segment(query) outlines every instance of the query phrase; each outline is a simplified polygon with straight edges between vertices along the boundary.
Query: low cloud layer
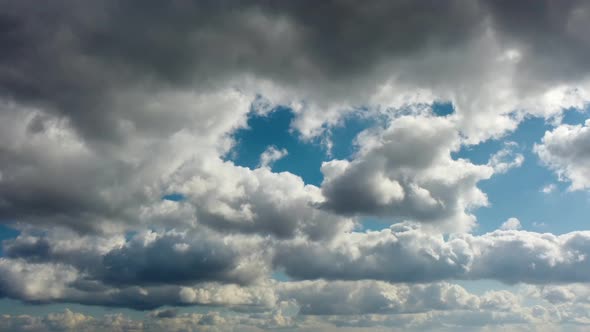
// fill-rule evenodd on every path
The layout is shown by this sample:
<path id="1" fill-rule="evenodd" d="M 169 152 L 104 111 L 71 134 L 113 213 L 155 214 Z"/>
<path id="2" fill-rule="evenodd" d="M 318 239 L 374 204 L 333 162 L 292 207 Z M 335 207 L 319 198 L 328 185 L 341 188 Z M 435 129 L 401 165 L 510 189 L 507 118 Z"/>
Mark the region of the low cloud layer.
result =
<path id="1" fill-rule="evenodd" d="M 208 313 L 186 313 L 171 309 L 150 311 L 141 318 L 130 318 L 120 314 L 108 314 L 96 317 L 70 310 L 41 316 L 25 315 L 0 315 L 0 329 L 14 331 L 157 331 L 164 329 L 171 331 L 223 331 L 229 328 L 247 331 L 282 330 L 293 330 L 310 331 L 319 329 L 323 331 L 337 331 L 343 328 L 353 331 L 365 331 L 369 329 L 377 331 L 419 331 L 423 330 L 444 331 L 451 329 L 466 329 L 480 331 L 499 329 L 510 331 L 520 331 L 532 328 L 541 331 L 582 331 L 584 322 L 588 319 L 586 302 L 565 302 L 557 298 L 558 289 L 522 289 L 516 294 L 505 291 L 489 291 L 478 296 L 457 285 L 444 283 L 412 286 L 399 286 L 378 282 L 346 282 L 328 283 L 323 281 L 279 283 L 275 288 L 280 297 L 273 309 L 259 313 L 236 312 L 230 315 L 226 312 L 212 311 Z M 527 304 L 527 301 L 535 301 L 534 305 Z"/>
<path id="2" fill-rule="evenodd" d="M 590 279 L 590 271 L 587 267 L 589 233 L 584 231 L 568 233 L 560 236 L 516 230 L 497 231 L 478 236 L 466 234 L 451 236 L 447 239 L 439 234 L 429 234 L 418 228 L 408 225 L 395 225 L 390 229 L 377 232 L 351 233 L 329 244 L 323 244 L 304 242 L 294 242 L 278 249 L 275 263 L 285 269 L 286 273 L 296 278 L 307 279 L 357 280 L 366 279 L 374 279 L 395 282 L 425 282 L 452 279 L 465 279 L 469 280 L 490 279 L 497 280 L 507 283 L 542 283 L 585 282 Z M 295 250 L 299 255 L 288 255 Z M 518 255 L 510 254 L 517 251 Z"/>
<path id="3" fill-rule="evenodd" d="M 558 236 L 517 230 L 500 230 L 482 235 L 458 234 L 447 237 L 427 232 L 416 226 L 399 224 L 380 232 L 352 233 L 342 234 L 331 242 L 315 241 L 303 238 L 277 241 L 240 236 L 220 237 L 214 233 L 150 232 L 136 235 L 128 240 L 117 238 L 108 239 L 91 237 L 72 240 L 72 233 L 56 232 L 41 236 L 25 234 L 4 243 L 4 258 L 0 258 L 0 291 L 2 296 L 28 302 L 69 302 L 146 309 L 169 305 L 183 306 L 193 304 L 263 307 L 272 307 L 276 301 L 276 292 L 264 287 L 269 283 L 267 275 L 276 267 L 294 279 L 318 280 L 380 280 L 388 282 L 413 284 L 451 280 L 496 280 L 504 283 L 555 284 L 590 281 L 588 265 L 590 233 L 581 231 Z M 324 282 L 323 287 L 331 290 L 332 284 Z M 295 288 L 291 296 L 297 297 Z"/>

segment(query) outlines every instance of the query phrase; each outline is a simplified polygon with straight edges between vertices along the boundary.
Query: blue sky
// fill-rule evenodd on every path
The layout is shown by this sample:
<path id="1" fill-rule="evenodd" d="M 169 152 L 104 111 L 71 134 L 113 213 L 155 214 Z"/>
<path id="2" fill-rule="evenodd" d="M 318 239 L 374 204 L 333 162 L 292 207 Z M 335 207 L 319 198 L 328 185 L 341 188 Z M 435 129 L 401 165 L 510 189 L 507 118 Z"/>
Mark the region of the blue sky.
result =
<path id="1" fill-rule="evenodd" d="M 323 160 L 327 160 L 325 149 L 318 141 L 302 142 L 290 129 L 294 115 L 289 108 L 279 107 L 267 115 L 251 115 L 248 119 L 248 127 L 237 131 L 233 136 L 237 144 L 227 157 L 237 165 L 252 168 L 258 167 L 260 156 L 269 146 L 274 146 L 280 149 L 287 149 L 288 155 L 274 163 L 273 168 L 275 172 L 289 171 L 302 177 L 306 183 L 318 185 L 322 182 L 322 175 L 319 169 Z"/>
<path id="2" fill-rule="evenodd" d="M 487 193 L 491 206 L 482 208 L 476 211 L 480 226 L 477 231 L 484 232 L 493 230 L 510 217 L 515 217 L 519 219 L 525 229 L 562 234 L 577 229 L 587 222 L 588 204 L 589 197 L 587 193 L 578 191 L 574 192 L 568 191 L 569 184 L 558 181 L 556 175 L 544 166 L 532 149 L 535 143 L 539 143 L 545 132 L 552 127 L 541 118 L 530 118 L 523 121 L 516 130 L 501 140 L 485 142 L 477 146 L 464 149 L 458 153 L 457 157 L 466 158 L 478 163 L 485 163 L 491 154 L 502 148 L 503 141 L 519 142 L 519 150 L 525 157 L 524 165 L 494 177 L 481 183 L 480 187 Z M 572 110 L 566 112 L 564 122 L 572 124 L 584 123 L 584 113 Z M 541 189 L 550 184 L 554 184 L 557 188 L 553 193 L 542 193 Z"/>

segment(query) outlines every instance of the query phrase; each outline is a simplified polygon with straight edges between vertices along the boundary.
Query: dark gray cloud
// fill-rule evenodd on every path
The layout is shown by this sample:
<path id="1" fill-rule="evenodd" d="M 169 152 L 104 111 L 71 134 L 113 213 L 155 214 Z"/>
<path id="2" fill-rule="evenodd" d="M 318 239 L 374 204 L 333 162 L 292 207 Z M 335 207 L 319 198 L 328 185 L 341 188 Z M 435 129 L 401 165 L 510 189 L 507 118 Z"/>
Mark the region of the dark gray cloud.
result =
<path id="1" fill-rule="evenodd" d="M 590 7 L 586 1 L 542 1 L 533 3 L 528 1 L 518 2 L 500 0 L 484 2 L 485 6 L 490 12 L 494 28 L 506 43 L 522 48 L 527 59 L 519 67 L 519 76 L 528 78 L 532 76 L 537 79 L 519 83 L 544 86 L 561 81 L 569 81 L 580 78 L 587 77 L 588 71 L 583 68 L 589 68 L 590 63 L 587 56 L 590 52 L 590 40 L 587 34 L 583 33 L 583 25 L 590 17 Z"/>
<path id="2" fill-rule="evenodd" d="M 79 303 L 112 306 L 125 306 L 140 309 L 149 309 L 167 304 L 174 305 L 204 301 L 211 301 L 197 296 L 193 299 L 183 300 L 181 295 L 181 286 L 200 284 L 207 282 L 244 285 L 256 283 L 269 273 L 266 255 L 260 240 L 235 237 L 225 237 L 203 230 L 199 232 L 184 233 L 172 232 L 163 233 L 145 232 L 127 240 L 122 237 L 102 237 L 88 236 L 78 237 L 70 231 L 51 231 L 43 235 L 25 233 L 13 240 L 4 241 L 3 248 L 5 257 L 0 264 L 4 275 L 0 280 L 0 295 L 30 301 L 50 302 L 62 298 Z"/>
<path id="3" fill-rule="evenodd" d="M 585 75 L 584 67 L 588 46 L 582 22 L 588 10 L 585 2 L 567 1 L 558 5 L 550 1 L 537 2 L 531 11 L 528 5 L 501 1 L 445 2 L 380 1 L 361 5 L 352 1 L 330 1 L 318 6 L 315 2 L 279 3 L 263 1 L 245 1 L 233 4 L 181 1 L 169 3 L 108 1 L 99 3 L 60 1 L 40 6 L 31 1 L 13 2 L 3 1 L 2 40 L 7 52 L 2 56 L 0 85 L 4 95 L 20 101 L 47 106 L 57 113 L 66 115 L 84 137 L 110 140 L 124 137 L 125 133 L 119 122 L 122 117 L 144 128 L 157 125 L 144 115 L 117 108 L 112 101 L 122 92 L 139 83 L 150 92 L 168 84 L 199 89 L 215 88 L 234 77 L 247 74 L 298 87 L 309 84 L 330 96 L 346 96 L 349 90 L 360 89 L 366 93 L 385 80 L 390 76 L 396 76 L 396 67 L 382 71 L 380 66 L 395 60 L 403 74 L 404 60 L 452 49 L 461 50 L 465 44 L 482 36 L 490 23 L 501 41 L 516 42 L 531 60 L 523 63 L 528 76 L 549 73 L 553 69 L 564 75 L 574 71 L 535 64 L 548 62 L 571 65 L 579 75 Z M 442 75 L 434 72 L 429 75 L 435 78 Z M 161 130 L 167 125 L 159 124 L 157 129 Z M 402 78 L 412 82 L 413 76 Z M 532 63 L 533 69 L 525 68 Z"/>
<path id="4" fill-rule="evenodd" d="M 249 281 L 247 275 L 239 275 L 228 277 L 237 267 L 238 252 L 217 243 L 212 243 L 205 238 L 195 241 L 191 241 L 190 245 L 184 242 L 182 238 L 172 236 L 160 238 L 146 245 L 134 241 L 125 247 L 111 251 L 103 257 L 104 274 L 102 278 L 106 283 L 140 285 L 145 284 L 180 283 L 219 280 L 245 283 Z"/>

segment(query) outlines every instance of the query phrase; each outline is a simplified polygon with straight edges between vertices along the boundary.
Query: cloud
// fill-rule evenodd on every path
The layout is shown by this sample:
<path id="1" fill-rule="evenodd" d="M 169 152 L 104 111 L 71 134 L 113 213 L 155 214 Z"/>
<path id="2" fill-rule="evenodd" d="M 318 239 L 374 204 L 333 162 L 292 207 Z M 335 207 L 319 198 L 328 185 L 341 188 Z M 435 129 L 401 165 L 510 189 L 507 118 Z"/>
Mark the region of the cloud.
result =
<path id="1" fill-rule="evenodd" d="M 14 103 L 2 104 L 0 113 L 2 138 L 1 149 L 2 174 L 0 217 L 4 220 L 15 220 L 38 225 L 64 225 L 82 232 L 111 232 L 131 227 L 140 223 L 141 207 L 159 203 L 164 189 L 162 183 L 168 182 L 170 174 L 196 155 L 216 157 L 223 144 L 222 136 L 235 125 L 241 123 L 246 118 L 224 118 L 232 112 L 248 110 L 249 100 L 239 93 L 228 91 L 205 96 L 177 92 L 149 97 L 144 95 L 138 96 L 144 104 L 151 107 L 154 117 L 164 117 L 163 111 L 169 107 L 191 112 L 202 119 L 185 119 L 186 122 L 202 123 L 206 119 L 212 124 L 207 128 L 195 127 L 166 135 L 162 137 L 153 136 L 148 128 L 135 129 L 135 125 L 130 125 L 126 144 L 95 144 L 81 137 L 78 130 L 69 119 L 53 115 L 43 110 L 26 108 Z M 43 130 L 34 132 L 28 127 L 43 120 Z M 169 113 L 165 119 L 173 119 L 173 114 Z"/>
<path id="2" fill-rule="evenodd" d="M 340 160 L 329 161 L 321 165 L 325 180 L 322 184 L 322 192 L 326 198 L 323 208 L 342 214 L 374 215 L 430 223 L 439 223 L 438 228 L 450 230 L 466 230 L 473 226 L 475 217 L 466 210 L 487 205 L 487 197 L 475 186 L 479 181 L 490 177 L 494 171 L 490 166 L 473 164 L 466 160 L 452 158 L 450 153 L 459 147 L 459 135 L 450 119 L 441 117 L 422 117 L 404 116 L 393 120 L 384 131 L 364 131 L 357 139 L 360 151 L 351 162 Z"/>
<path id="3" fill-rule="evenodd" d="M 398 224 L 386 230 L 363 233 L 350 233 L 331 243 L 313 243 L 305 241 L 295 241 L 279 247 L 274 258 L 275 265 L 284 269 L 286 274 L 297 279 L 359 280 L 366 279 L 382 280 L 392 282 L 427 282 L 454 279 L 476 280 L 491 279 L 511 284 L 520 282 L 538 284 L 568 282 L 584 282 L 590 278 L 586 267 L 589 247 L 584 243 L 590 234 L 583 231 L 573 232 L 557 236 L 549 233 L 538 233 L 514 230 L 500 230 L 481 235 L 457 234 L 447 238 L 439 234 L 430 234 L 415 226 Z M 298 252 L 298 255 L 291 255 L 292 252 Z M 512 255 L 516 251 L 520 255 Z"/>
<path id="4" fill-rule="evenodd" d="M 87 275 L 71 266 L 53 263 L 27 263 L 21 260 L 1 258 L 0 263 L 0 269 L 3 274 L 0 284 L 0 297 L 18 300 L 31 304 L 66 303 L 74 303 L 107 307 L 129 308 L 139 310 L 149 310 L 165 306 L 187 306 L 191 305 L 214 306 L 222 306 L 242 311 L 260 311 L 275 306 L 275 295 L 273 291 L 262 285 L 243 286 L 213 282 L 200 282 L 196 281 L 187 286 L 183 286 L 176 284 L 147 284 L 139 282 L 135 285 L 121 285 L 104 282 Z"/>
<path id="5" fill-rule="evenodd" d="M 552 183 L 542 187 L 540 191 L 545 194 L 549 194 L 555 191 L 557 188 L 556 184 L 554 184 Z"/>
<path id="6" fill-rule="evenodd" d="M 586 284 L 577 284 L 564 285 L 553 285 L 539 286 L 531 289 L 532 295 L 533 296 L 542 298 L 554 304 L 583 303 L 587 304 L 590 303 L 590 290 Z"/>
<path id="7" fill-rule="evenodd" d="M 288 151 L 285 149 L 278 150 L 275 146 L 270 146 L 261 154 L 260 159 L 260 166 L 263 167 L 267 167 L 269 166 L 276 161 L 279 160 L 284 157 L 288 154 Z"/>
<path id="8" fill-rule="evenodd" d="M 144 317 L 129 318 L 121 314 L 109 314 L 101 316 L 92 316 L 67 309 L 59 313 L 51 313 L 44 316 L 4 314 L 0 316 L 0 329 L 14 331 L 69 331 L 74 329 L 78 331 L 159 331 L 163 329 L 171 331 L 221 331 L 229 329 L 237 329 L 249 331 L 264 331 L 287 328 L 305 331 L 311 330 L 334 331 L 347 327 L 352 331 L 381 330 L 403 330 L 418 331 L 422 330 L 445 331 L 449 329 L 466 329 L 480 331 L 495 329 L 518 331 L 530 329 L 541 330 L 547 329 L 560 331 L 559 324 L 563 324 L 563 330 L 580 330 L 587 318 L 587 303 L 577 301 L 571 296 L 555 298 L 555 289 L 525 289 L 515 292 L 491 290 L 477 296 L 460 286 L 446 283 L 409 286 L 370 281 L 346 282 L 311 281 L 280 283 L 275 286 L 282 299 L 274 308 L 264 312 L 249 313 L 245 312 L 210 311 L 203 313 L 182 313 L 172 309 L 158 310 L 147 313 Z"/>
<path id="9" fill-rule="evenodd" d="M 570 190 L 583 190 L 590 187 L 590 177 L 588 177 L 588 171 L 590 168 L 590 144 L 588 143 L 590 139 L 590 121 L 587 120 L 584 125 L 569 125 L 563 124 L 550 131 L 546 132 L 540 144 L 536 144 L 534 148 L 540 159 L 551 169 L 556 172 L 560 180 L 571 182 Z"/>
<path id="10" fill-rule="evenodd" d="M 288 172 L 274 173 L 268 168 L 264 167 L 252 170 L 236 166 L 230 162 L 223 162 L 218 158 L 212 158 L 201 164 L 188 163 L 173 174 L 169 185 L 170 191 L 183 194 L 186 198 L 184 203 L 195 207 L 198 222 L 221 232 L 238 232 L 248 234 L 271 235 L 278 238 L 288 238 L 302 234 L 314 239 L 330 238 L 342 231 L 352 228 L 352 218 L 332 214 L 317 208 L 324 200 L 319 187 L 305 184 L 300 177 Z"/>
<path id="11" fill-rule="evenodd" d="M 18 332 L 23 331 L 45 332 L 54 331 L 86 331 L 90 332 L 99 331 L 160 331 L 164 328 L 168 331 L 210 331 L 221 331 L 228 326 L 230 322 L 215 312 L 203 314 L 183 314 L 172 317 L 155 315 L 143 320 L 132 319 L 120 314 L 112 314 L 95 317 L 65 309 L 63 313 L 51 313 L 44 316 L 18 315 L 19 316 L 6 315 L 0 316 L 0 329 Z"/>
<path id="12" fill-rule="evenodd" d="M 89 6 L 64 2 L 55 3 L 45 13 L 31 3 L 7 4 L 3 20 L 7 32 L 2 40 L 11 52 L 3 57 L 1 85 L 4 96 L 51 110 L 68 118 L 84 138 L 106 140 L 125 138 L 125 127 L 120 124 L 120 115 L 137 128 L 155 127 L 159 115 L 126 109 L 116 102 L 134 89 L 144 89 L 148 95 L 168 86 L 175 88 L 198 87 L 199 91 L 210 91 L 229 84 L 254 93 L 261 93 L 280 103 L 305 103 L 294 126 L 307 136 L 320 132 L 324 123 L 335 123 L 342 111 L 365 104 L 383 87 L 391 84 L 397 88 L 386 95 L 412 95 L 415 88 L 430 91 L 435 98 L 453 101 L 469 135 L 496 135 L 516 125 L 508 116 L 521 102 L 536 112 L 560 113 L 559 102 L 541 111 L 529 102 L 563 82 L 578 84 L 588 78 L 584 58 L 589 45 L 582 28 L 588 5 L 577 1 L 554 8 L 550 2 L 542 2 L 533 16 L 517 6 L 481 1 L 466 4 L 456 1 L 440 4 L 416 4 L 404 1 L 392 3 L 384 1 L 362 6 L 349 2 L 330 3 L 317 9 L 317 14 L 310 16 L 307 10 L 309 4 L 263 4 L 247 1 L 230 10 L 223 4 L 119 4 L 112 0 Z M 558 54 L 531 31 L 543 31 L 563 52 Z M 57 17 L 55 21 L 45 22 L 41 19 L 48 13 Z M 552 71 L 545 63 L 562 64 Z M 485 123 L 480 113 L 495 119 Z M 182 117 L 163 121 L 177 124 Z M 168 127 L 160 122 L 158 130 Z M 139 28 L 150 25 L 150 31 Z"/>
<path id="13" fill-rule="evenodd" d="M 5 258 L 0 258 L 0 270 L 2 274 L 0 281 L 0 297 L 8 297 L 26 300 L 32 302 L 47 302 L 63 297 L 69 284 L 77 280 L 80 276 L 79 272 L 73 267 L 61 264 L 30 264 L 21 260 L 9 260 Z"/>
<path id="14" fill-rule="evenodd" d="M 2 296 L 34 303 L 66 302 L 135 308 L 145 310 L 167 305 L 220 305 L 251 310 L 273 307 L 282 291 L 269 288 L 267 280 L 273 265 L 295 279 L 356 280 L 370 279 L 411 284 L 455 279 L 472 280 L 492 279 L 512 284 L 521 282 L 539 284 L 587 281 L 590 277 L 585 268 L 588 251 L 586 232 L 574 232 L 558 236 L 517 230 L 500 230 L 481 235 L 457 234 L 446 237 L 441 234 L 426 232 L 416 225 L 398 224 L 387 230 L 345 233 L 330 241 L 314 241 L 304 237 L 288 240 L 273 241 L 241 235 L 220 236 L 210 232 L 180 233 L 176 231 L 140 233 L 127 240 L 121 239 L 74 238 L 71 233 L 22 234 L 16 239 L 4 242 L 5 258 L 0 258 L 0 292 Z M 338 289 L 337 284 L 325 284 L 326 289 Z"/>
<path id="15" fill-rule="evenodd" d="M 127 240 L 118 237 L 108 238 L 89 236 L 78 238 L 70 231 L 53 231 L 46 235 L 34 235 L 26 232 L 13 239 L 4 242 L 5 263 L 24 261 L 33 263 L 50 264 L 56 263 L 69 265 L 83 272 L 88 280 L 94 279 L 112 285 L 136 285 L 181 284 L 211 281 L 246 284 L 251 283 L 265 274 L 264 253 L 261 249 L 263 239 L 247 238 L 236 236 L 223 236 L 203 229 L 198 231 L 188 232 L 171 231 L 163 232 L 146 231 L 135 235 Z"/>
<path id="16" fill-rule="evenodd" d="M 127 239 L 90 236 L 79 238 L 70 231 L 53 230 L 44 234 L 24 232 L 14 240 L 5 241 L 3 247 L 4 257 L 0 258 L 0 269 L 3 275 L 0 279 L 0 296 L 16 299 L 31 303 L 74 302 L 84 304 L 132 308 L 143 310 L 169 305 L 183 306 L 200 304 L 250 307 L 267 306 L 274 301 L 266 296 L 253 294 L 264 293 L 264 289 L 252 288 L 265 280 L 270 272 L 270 260 L 263 240 L 236 235 L 224 236 L 208 231 L 188 232 L 169 231 L 159 233 L 150 231 L 137 234 Z M 249 285 L 246 289 L 235 285 Z"/>
<path id="17" fill-rule="evenodd" d="M 45 114 L 45 131 L 31 134 L 26 125 L 42 113 L 12 105 L 1 125 L 5 148 L 1 157 L 3 162 L 0 213 L 1 220 L 16 220 L 32 224 L 66 226 L 83 233 L 102 232 L 116 232 L 141 229 L 147 225 L 174 225 L 180 227 L 192 227 L 198 222 L 219 228 L 252 233 L 268 233 L 287 238 L 300 230 L 316 237 L 329 236 L 328 225 L 347 225 L 348 219 L 329 215 L 314 208 L 313 204 L 323 199 L 314 186 L 306 186 L 300 178 L 290 173 L 276 174 L 266 169 L 250 170 L 222 160 L 217 149 L 225 134 L 236 122 L 225 123 L 222 130 L 211 133 L 197 128 L 182 130 L 167 138 L 135 138 L 127 145 L 104 148 L 93 147 L 81 142 L 67 122 Z M 204 97 L 206 105 L 198 105 L 199 97 L 188 97 L 187 105 L 207 119 L 206 106 L 236 111 L 247 110 L 248 103 L 239 92 Z M 187 199 L 182 203 L 162 202 L 161 197 L 168 192 L 183 193 Z M 178 103 L 183 100 L 179 99 L 160 100 L 152 107 L 165 107 L 168 101 Z M 284 219 L 282 223 L 273 222 L 275 218 Z M 282 203 L 285 197 L 292 198 Z"/>
<path id="18" fill-rule="evenodd" d="M 103 281 L 110 284 L 137 285 L 176 283 L 183 283 L 209 281 L 231 282 L 244 284 L 250 283 L 264 271 L 264 265 L 255 263 L 257 258 L 253 257 L 242 260 L 238 251 L 247 250 L 248 245 L 241 246 L 237 245 L 230 246 L 202 232 L 196 234 L 196 239 L 181 233 L 158 234 L 149 232 L 135 237 L 124 246 L 110 251 L 102 257 L 102 266 L 98 276 Z"/>
<path id="19" fill-rule="evenodd" d="M 489 158 L 488 165 L 493 168 L 496 173 L 505 173 L 512 168 L 521 167 L 524 161 L 524 157 L 522 154 L 513 152 L 514 148 L 518 146 L 518 144 L 514 142 L 505 142 L 505 147 L 494 154 Z"/>
<path id="20" fill-rule="evenodd" d="M 280 283 L 278 287 L 278 291 L 281 297 L 295 301 L 299 308 L 299 313 L 305 315 L 349 315 L 372 314 L 391 314 L 424 312 L 432 310 L 457 310 L 466 309 L 473 310 L 479 307 L 479 299 L 459 286 L 450 284 L 406 285 L 396 285 L 374 281 L 358 281 L 354 282 L 336 281 L 332 282 L 322 281 Z"/>
<path id="21" fill-rule="evenodd" d="M 520 230 L 522 227 L 520 222 L 519 219 L 512 217 L 511 217 L 503 223 L 500 227 L 501 230 Z"/>

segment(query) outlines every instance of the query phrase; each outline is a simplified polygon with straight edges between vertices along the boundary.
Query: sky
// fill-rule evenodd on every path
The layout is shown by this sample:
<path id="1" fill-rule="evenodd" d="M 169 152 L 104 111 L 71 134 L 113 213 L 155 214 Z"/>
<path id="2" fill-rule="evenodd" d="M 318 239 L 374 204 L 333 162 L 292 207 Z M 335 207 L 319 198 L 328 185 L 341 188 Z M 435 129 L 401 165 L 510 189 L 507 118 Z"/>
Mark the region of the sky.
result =
<path id="1" fill-rule="evenodd" d="M 348 331 L 587 331 L 590 327 L 590 115 L 590 3 L 586 1 L 345 1 L 86 1 L 58 0 L 49 2 L 0 0 L 0 331 Z"/>

